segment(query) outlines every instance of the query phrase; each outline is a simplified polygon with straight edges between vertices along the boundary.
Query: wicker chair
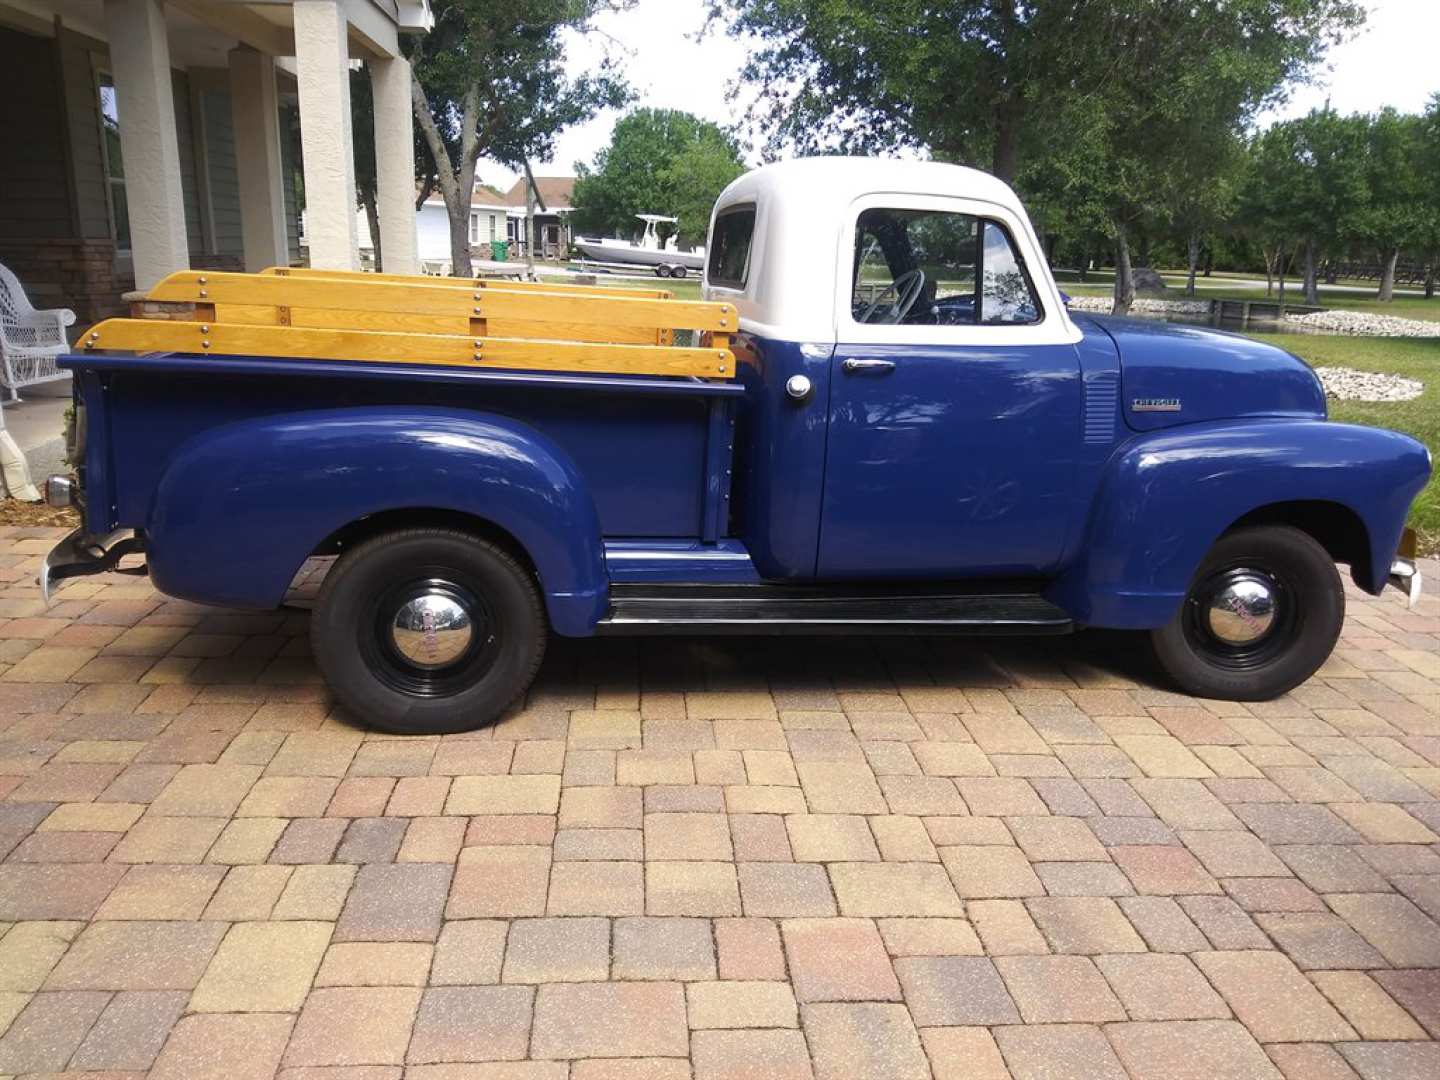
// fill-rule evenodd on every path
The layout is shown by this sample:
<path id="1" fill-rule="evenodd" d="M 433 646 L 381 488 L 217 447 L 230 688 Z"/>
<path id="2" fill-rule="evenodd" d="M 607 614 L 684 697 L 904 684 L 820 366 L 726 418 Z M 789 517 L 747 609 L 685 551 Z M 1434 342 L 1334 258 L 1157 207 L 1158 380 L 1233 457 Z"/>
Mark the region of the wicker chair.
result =
<path id="1" fill-rule="evenodd" d="M 0 384 L 11 401 L 18 401 L 20 387 L 66 378 L 68 373 L 57 369 L 56 358 L 70 351 L 66 330 L 76 319 L 74 312 L 65 308 L 41 310 L 33 308 L 16 276 L 0 263 Z"/>

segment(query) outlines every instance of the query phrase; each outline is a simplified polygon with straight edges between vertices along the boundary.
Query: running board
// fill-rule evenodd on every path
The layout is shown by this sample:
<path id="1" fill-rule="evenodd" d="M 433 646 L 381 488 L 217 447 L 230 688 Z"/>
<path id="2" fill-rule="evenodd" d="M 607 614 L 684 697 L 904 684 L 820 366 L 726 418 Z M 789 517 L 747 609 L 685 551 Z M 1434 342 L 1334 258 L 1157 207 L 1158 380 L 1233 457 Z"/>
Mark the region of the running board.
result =
<path id="1" fill-rule="evenodd" d="M 933 591 L 916 588 L 818 587 L 763 585 L 737 586 L 697 586 L 611 585 L 611 609 L 595 630 L 600 635 L 714 634 L 797 635 L 871 633 L 1014 635 L 1065 634 L 1074 629 L 1069 615 L 1034 592 Z"/>

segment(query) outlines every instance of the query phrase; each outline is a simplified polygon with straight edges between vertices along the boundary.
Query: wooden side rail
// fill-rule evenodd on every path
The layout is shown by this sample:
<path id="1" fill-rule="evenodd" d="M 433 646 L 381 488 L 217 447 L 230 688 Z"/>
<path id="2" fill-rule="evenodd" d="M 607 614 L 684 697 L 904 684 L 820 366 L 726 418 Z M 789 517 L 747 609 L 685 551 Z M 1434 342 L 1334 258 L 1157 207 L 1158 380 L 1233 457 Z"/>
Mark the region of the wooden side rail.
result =
<path id="1" fill-rule="evenodd" d="M 316 277 L 293 278 L 225 272 L 181 271 L 167 276 L 147 291 L 149 301 L 194 303 L 200 308 L 225 304 L 369 312 L 373 314 L 433 315 L 469 318 L 472 324 L 490 319 L 509 319 L 537 323 L 583 323 L 652 329 L 681 329 L 733 333 L 738 320 L 734 306 L 723 303 L 603 296 L 565 290 L 518 291 L 486 288 L 462 291 L 452 287 L 383 281 L 373 282 Z"/>
<path id="2" fill-rule="evenodd" d="M 673 299 L 673 292 L 661 289 L 634 289 L 595 285 L 586 285 L 559 280 L 552 282 L 536 282 L 478 278 L 468 278 L 422 275 L 407 275 L 309 268 L 276 267 L 272 266 L 260 271 L 261 275 L 302 278 L 322 278 L 406 284 L 422 284 L 465 289 L 493 289 L 499 291 L 561 291 L 628 298 Z"/>
<path id="3" fill-rule="evenodd" d="M 248 325 L 123 318 L 106 320 L 89 331 L 83 340 L 85 350 L 263 356 L 325 360 L 396 362 L 507 369 L 642 375 L 685 376 L 722 380 L 735 374 L 735 362 L 727 334 L 710 334 L 707 347 L 590 343 L 577 341 L 513 339 L 462 335 Z"/>

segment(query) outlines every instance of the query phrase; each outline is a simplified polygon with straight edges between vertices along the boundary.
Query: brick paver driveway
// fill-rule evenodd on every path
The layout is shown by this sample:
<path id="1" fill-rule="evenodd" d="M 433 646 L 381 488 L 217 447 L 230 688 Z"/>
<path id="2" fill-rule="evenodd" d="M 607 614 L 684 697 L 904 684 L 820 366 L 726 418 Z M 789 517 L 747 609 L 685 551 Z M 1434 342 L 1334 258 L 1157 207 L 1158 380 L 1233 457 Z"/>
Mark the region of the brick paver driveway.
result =
<path id="1" fill-rule="evenodd" d="M 365 733 L 332 710 L 307 658 L 304 614 L 231 614 L 161 599 L 139 578 L 77 581 L 47 613 L 30 581 L 53 531 L 2 529 L 0 533 L 0 1073 L 194 1080 L 473 1080 L 991 1078 L 1421 1078 L 1440 1070 L 1440 680 L 1440 603 L 1428 598 L 1417 613 L 1353 594 L 1344 643 L 1322 676 L 1284 700 L 1245 707 L 1157 692 L 1104 641 L 1000 643 L 913 639 L 558 643 L 527 706 L 493 729 L 462 737 L 399 739 Z"/>

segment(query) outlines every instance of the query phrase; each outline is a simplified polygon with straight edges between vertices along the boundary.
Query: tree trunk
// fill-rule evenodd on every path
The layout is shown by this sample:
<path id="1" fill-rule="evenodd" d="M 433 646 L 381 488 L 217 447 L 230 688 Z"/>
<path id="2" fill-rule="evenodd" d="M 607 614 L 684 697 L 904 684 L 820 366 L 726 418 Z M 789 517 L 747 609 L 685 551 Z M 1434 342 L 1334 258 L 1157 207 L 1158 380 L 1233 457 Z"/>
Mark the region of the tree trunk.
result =
<path id="1" fill-rule="evenodd" d="M 1382 253 L 1382 262 L 1381 275 L 1377 299 L 1381 302 L 1389 302 L 1393 300 L 1396 267 L 1398 260 L 1399 248 L 1390 248 Z"/>
<path id="2" fill-rule="evenodd" d="M 1083 283 L 1087 281 L 1090 257 L 1088 246 L 1082 248 L 1079 263 L 1078 278 L 1079 282 Z"/>
<path id="3" fill-rule="evenodd" d="M 1142 233 L 1139 243 L 1138 250 L 1138 265 L 1147 268 L 1151 266 L 1151 248 L 1152 244 L 1151 237 L 1146 233 Z"/>
<path id="4" fill-rule="evenodd" d="M 1277 256 L 1276 260 L 1278 281 L 1278 303 L 1282 311 L 1285 303 L 1286 283 L 1286 257 L 1283 247 L 1277 249 Z"/>
<path id="5" fill-rule="evenodd" d="M 1200 251 L 1200 237 L 1198 231 L 1192 231 L 1188 238 L 1188 276 L 1185 294 L 1193 299 L 1196 295 L 1196 280 Z"/>
<path id="6" fill-rule="evenodd" d="M 1265 267 L 1266 285 L 1266 299 L 1271 298 L 1273 291 L 1273 283 L 1276 260 L 1275 249 L 1262 247 L 1262 255 Z"/>
<path id="7" fill-rule="evenodd" d="M 449 222 L 452 276 L 470 277 L 473 273 L 469 236 L 469 225 L 479 148 L 476 130 L 479 119 L 480 101 L 478 83 L 471 84 L 466 93 L 462 113 L 462 132 L 458 166 L 452 161 L 431 111 L 425 91 L 412 72 L 412 110 L 436 167 L 436 175 L 446 207 Z"/>
<path id="8" fill-rule="evenodd" d="M 375 190 L 361 188 L 360 196 L 365 213 L 374 255 L 374 268 L 377 273 L 383 271 L 383 257 L 379 227 L 377 196 Z"/>
<path id="9" fill-rule="evenodd" d="M 992 157 L 992 171 L 996 177 L 1008 183 L 1013 182 L 1018 166 L 1018 125 L 1008 105 L 1002 105 L 997 113 L 995 138 Z"/>
<path id="10" fill-rule="evenodd" d="M 1115 238 L 1116 268 L 1112 314 L 1119 315 L 1127 315 L 1135 300 L 1135 291 L 1132 273 L 1131 258 L 1128 237 L 1124 229 L 1119 229 Z"/>
<path id="11" fill-rule="evenodd" d="M 1214 260 L 1214 256 L 1213 245 L 1209 245 L 1206 250 L 1203 272 L 1203 276 L 1209 279 L 1212 275 Z"/>
<path id="12" fill-rule="evenodd" d="M 1309 236 L 1305 241 L 1304 259 L 1303 303 L 1312 306 L 1319 306 L 1317 271 L 1317 259 L 1314 238 Z"/>
<path id="13" fill-rule="evenodd" d="M 1424 288 L 1424 295 L 1426 299 L 1433 299 L 1436 294 L 1436 284 L 1437 276 L 1436 259 L 1432 259 L 1426 273 Z"/>

